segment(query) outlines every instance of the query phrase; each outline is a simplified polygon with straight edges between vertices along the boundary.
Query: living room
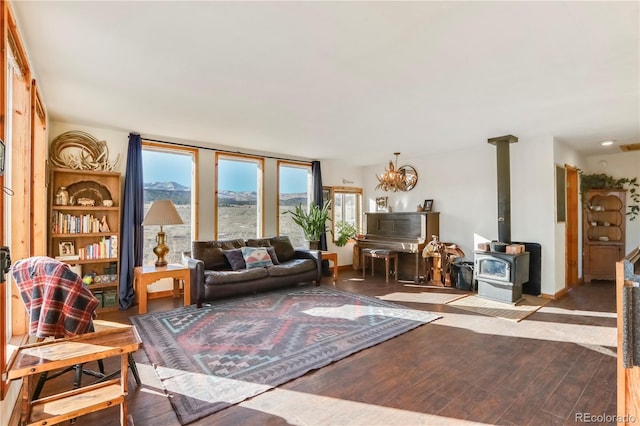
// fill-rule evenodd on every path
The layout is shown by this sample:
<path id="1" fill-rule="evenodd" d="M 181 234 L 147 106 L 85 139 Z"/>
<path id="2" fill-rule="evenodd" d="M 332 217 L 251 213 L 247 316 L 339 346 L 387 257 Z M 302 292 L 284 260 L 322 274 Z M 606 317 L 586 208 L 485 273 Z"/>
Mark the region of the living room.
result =
<path id="1" fill-rule="evenodd" d="M 411 212 L 426 199 L 434 199 L 434 209 L 440 213 L 441 240 L 458 243 L 465 253 L 472 254 L 478 242 L 497 238 L 496 152 L 487 139 L 512 133 L 520 140 L 511 146 L 511 208 L 513 241 L 535 241 L 542 245 L 542 294 L 556 299 L 567 293 L 565 223 L 556 219 L 556 166 L 568 165 L 586 172 L 640 179 L 640 151 L 622 152 L 618 146 L 640 141 L 638 126 L 638 4 L 594 2 L 589 7 L 553 2 L 506 10 L 484 9 L 482 1 L 466 11 L 445 3 L 435 3 L 423 11 L 420 4 L 401 12 L 381 7 L 365 15 L 363 10 L 348 11 L 341 26 L 339 10 L 324 10 L 314 2 L 308 11 L 286 3 L 271 11 L 267 4 L 237 11 L 221 10 L 214 23 L 227 31 L 232 42 L 245 43 L 244 36 L 228 29 L 241 13 L 247 13 L 242 28 L 254 26 L 275 36 L 264 45 L 239 47 L 257 58 L 246 69 L 266 68 L 264 79 L 273 79 L 276 93 L 266 96 L 247 70 L 234 79 L 205 90 L 210 99 L 228 92 L 236 94 L 195 113 L 151 111 L 151 105 L 192 104 L 199 89 L 185 88 L 186 96 L 163 100 L 181 86 L 165 77 L 146 89 L 147 97 L 139 104 L 142 93 L 126 94 L 140 81 L 117 87 L 120 73 L 104 74 L 108 66 L 102 60 L 127 68 L 125 57 L 149 74 L 163 71 L 152 59 L 156 47 L 147 39 L 137 49 L 142 61 L 126 56 L 100 56 L 119 46 L 118 31 L 137 16 L 152 16 L 143 9 L 93 10 L 85 3 L 85 16 L 74 25 L 54 21 L 67 11 L 53 4 L 2 3 L 14 11 L 18 30 L 48 117 L 42 145 L 33 152 L 44 156 L 40 165 L 13 162 L 16 153 L 7 157 L 6 173 L 21 169 L 43 174 L 48 144 L 58 135 L 71 130 L 84 131 L 107 143 L 112 160 L 119 156 L 118 171 L 125 175 L 129 132 L 140 132 L 144 138 L 198 147 L 197 239 L 215 239 L 216 233 L 214 217 L 215 148 L 264 157 L 264 225 L 261 237 L 278 234 L 277 193 L 277 158 L 305 162 L 321 160 L 323 185 L 363 188 L 364 211 L 375 211 L 375 197 L 388 196 L 392 212 Z M 71 75 L 93 64 L 95 78 L 73 77 L 85 87 L 69 87 L 49 75 L 55 67 L 49 56 L 57 53 L 36 34 L 57 34 L 48 25 L 74 29 L 66 40 L 61 31 L 56 43 L 70 47 L 84 41 L 94 48 L 69 54 L 82 60 L 66 70 Z M 420 175 L 417 186 L 409 192 L 386 193 L 375 190 L 379 176 L 398 150 L 400 163 L 412 165 Z M 294 50 L 289 41 L 305 34 L 299 21 L 288 35 L 274 29 L 285 26 L 288 7 L 294 7 L 310 26 L 316 12 L 335 27 L 316 24 L 305 37 L 321 61 L 308 54 L 298 61 L 284 61 L 288 52 L 303 52 L 298 44 Z M 364 27 L 363 33 L 381 43 L 386 28 L 392 35 L 385 43 L 366 49 L 365 36 L 355 36 L 340 44 L 353 16 L 367 16 L 376 24 Z M 203 36 L 209 56 L 228 59 L 231 69 L 247 61 L 246 56 L 224 56 L 213 40 L 225 39 L 220 34 Z M 436 33 L 421 34 L 418 27 L 439 28 L 455 16 L 455 31 L 468 27 L 465 37 L 457 40 L 448 29 L 440 46 Z M 33 246 L 17 252 L 19 256 L 45 254 L 46 240 L 41 229 L 27 229 Z M 640 221 L 626 220 L 625 255 L 640 245 Z M 347 269 L 352 263 L 352 243 L 340 249 L 329 241 L 329 250 L 337 252 L 340 266 Z M 107 35 L 89 30 L 97 14 L 112 18 L 99 26 Z M 335 69 L 320 68 L 332 55 L 320 55 L 323 49 L 336 50 Z M 491 47 L 471 41 L 489 26 Z M 179 55 L 183 47 L 168 43 L 178 64 L 196 57 Z M 46 214 L 38 204 L 25 201 L 25 214 Z M 315 45 L 327 32 L 336 38 L 335 45 Z M 260 27 L 261 13 L 275 20 L 266 28 Z M 433 62 L 421 57 L 418 45 L 437 58 Z M 10 187 L 19 197 L 21 189 L 14 173 Z M 396 33 L 398 22 L 417 33 Z M 538 34 L 546 43 L 533 42 L 523 34 Z M 345 76 L 333 82 L 327 77 L 342 70 Z M 613 147 L 599 146 L 604 139 L 616 139 Z M 270 133 L 270 123 L 289 122 Z M 279 60 L 291 67 L 289 73 L 276 66 Z M 455 82 L 438 92 L 448 76 Z M 512 55 L 517 52 L 529 60 L 517 62 Z M 110 118 L 110 110 L 122 110 L 122 116 Z M 21 192 L 37 195 L 43 186 Z M 387 61 L 374 62 L 372 57 L 388 55 Z M 410 36 L 433 38 L 417 42 L 410 41 Z M 451 60 L 452 68 L 435 66 Z M 5 231 L 3 244 L 13 246 Z M 315 66 L 322 69 L 316 76 L 309 71 Z M 187 72 L 181 79 L 199 79 Z M 576 253 L 580 275 L 583 260 Z M 125 96 L 112 104 L 116 92 Z M 506 24 L 515 14 L 521 21 Z M 561 37 L 563 27 L 575 28 Z M 372 61 L 354 62 L 359 55 Z M 386 68 L 385 62 L 398 64 L 397 68 Z M 471 51 L 461 49 L 464 43 L 471 45 Z M 199 127 L 210 121 L 212 128 Z M 404 78 L 407 85 L 395 85 Z M 495 25 L 485 25 L 480 17 Z M 84 108 L 87 118 L 78 114 Z"/>

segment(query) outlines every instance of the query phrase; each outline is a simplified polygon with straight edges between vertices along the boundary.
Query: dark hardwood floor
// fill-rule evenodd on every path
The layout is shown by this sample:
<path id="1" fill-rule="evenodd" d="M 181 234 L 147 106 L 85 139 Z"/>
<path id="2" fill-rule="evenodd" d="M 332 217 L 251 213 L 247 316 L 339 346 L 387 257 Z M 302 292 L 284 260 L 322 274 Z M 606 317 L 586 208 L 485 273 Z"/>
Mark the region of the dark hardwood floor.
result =
<path id="1" fill-rule="evenodd" d="M 558 301 L 552 301 L 540 310 L 519 323 L 475 314 L 436 302 L 441 293 L 465 293 L 457 289 L 429 288 L 402 283 L 385 283 L 383 275 L 362 280 L 353 271 L 341 271 L 336 288 L 373 296 L 391 296 L 394 302 L 411 308 L 431 311 L 443 315 L 440 319 L 312 372 L 243 403 L 233 406 L 192 424 L 197 425 L 323 425 L 456 424 L 547 425 L 580 423 L 580 416 L 616 415 L 615 291 L 613 282 L 594 282 L 580 286 Z M 136 425 L 179 425 L 178 421 L 144 353 L 141 349 L 135 355 L 143 380 L 143 386 L 136 386 L 130 374 L 129 384 L 128 409 Z M 77 418 L 77 425 L 118 425 L 118 410 L 114 408 Z M 182 305 L 179 299 L 164 298 L 149 301 L 149 312 L 168 310 Z M 129 310 L 102 314 L 99 318 L 126 323 L 138 312 L 135 306 Z M 70 384 L 72 377 L 66 376 L 46 384 L 43 394 L 55 392 Z M 116 360 L 108 360 L 107 368 L 117 368 Z M 615 424 L 605 420 L 591 424 Z M 322 285 L 333 285 L 328 277 Z"/>

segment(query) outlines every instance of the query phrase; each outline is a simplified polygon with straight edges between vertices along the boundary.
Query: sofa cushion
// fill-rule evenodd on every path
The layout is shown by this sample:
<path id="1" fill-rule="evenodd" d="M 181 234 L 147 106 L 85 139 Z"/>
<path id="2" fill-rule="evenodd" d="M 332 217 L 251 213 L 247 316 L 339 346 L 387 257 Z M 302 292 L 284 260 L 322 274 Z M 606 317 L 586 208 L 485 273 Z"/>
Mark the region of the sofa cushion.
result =
<path id="1" fill-rule="evenodd" d="M 308 259 L 294 259 L 287 262 L 284 262 L 278 265 L 274 265 L 270 267 L 265 269 L 268 273 L 269 276 L 285 276 L 292 275 L 305 272 L 316 269 L 316 264 L 314 260 Z"/>
<path id="2" fill-rule="evenodd" d="M 236 249 L 223 250 L 223 253 L 232 269 L 235 271 L 246 269 L 247 267 L 241 248 L 234 248 Z"/>
<path id="3" fill-rule="evenodd" d="M 266 247 L 268 253 L 270 257 L 273 264 L 276 265 L 280 264 L 280 262 L 275 251 L 274 247 L 270 246 L 268 247 Z"/>
<path id="4" fill-rule="evenodd" d="M 204 271 L 204 277 L 205 285 L 215 285 L 237 283 L 262 279 L 268 276 L 267 269 L 269 268 L 255 268 L 251 269 L 244 269 L 236 271 L 224 271 L 208 270 Z"/>
<path id="5" fill-rule="evenodd" d="M 243 257 L 246 264 L 247 269 L 272 266 L 273 263 L 265 247 L 241 247 Z"/>
<path id="6" fill-rule="evenodd" d="M 210 269 L 223 269 L 228 267 L 228 263 L 220 245 L 218 241 L 192 241 L 192 252 L 191 254 L 194 259 L 198 259 L 203 261 L 205 270 Z"/>
<path id="7" fill-rule="evenodd" d="M 217 241 L 219 245 L 223 250 L 227 250 L 236 248 L 240 248 L 246 246 L 245 241 L 241 239 L 234 239 L 232 240 L 219 240 Z"/>
<path id="8" fill-rule="evenodd" d="M 295 250 L 288 236 L 277 236 L 269 239 L 271 244 L 274 248 L 278 259 L 281 263 L 291 260 L 295 257 Z"/>
<path id="9" fill-rule="evenodd" d="M 270 240 L 267 238 L 263 238 L 259 239 L 247 239 L 246 244 L 249 247 L 264 247 L 271 246 Z"/>

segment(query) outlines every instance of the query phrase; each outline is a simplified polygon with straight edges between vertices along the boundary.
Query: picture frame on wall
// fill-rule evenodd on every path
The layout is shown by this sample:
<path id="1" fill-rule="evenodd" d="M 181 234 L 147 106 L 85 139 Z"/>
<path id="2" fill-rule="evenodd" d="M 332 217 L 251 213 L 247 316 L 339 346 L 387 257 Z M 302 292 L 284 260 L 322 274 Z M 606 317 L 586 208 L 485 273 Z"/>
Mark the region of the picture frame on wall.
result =
<path id="1" fill-rule="evenodd" d="M 423 207 L 423 211 L 427 212 L 431 212 L 433 209 L 433 204 L 434 200 L 432 199 L 425 199 L 424 202 Z"/>

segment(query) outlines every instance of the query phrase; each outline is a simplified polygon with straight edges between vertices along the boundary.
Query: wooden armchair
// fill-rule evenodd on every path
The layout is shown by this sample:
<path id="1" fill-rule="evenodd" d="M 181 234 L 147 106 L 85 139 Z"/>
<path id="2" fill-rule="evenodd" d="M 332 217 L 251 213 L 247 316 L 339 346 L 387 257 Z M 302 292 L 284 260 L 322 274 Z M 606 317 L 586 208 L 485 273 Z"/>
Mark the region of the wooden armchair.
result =
<path id="1" fill-rule="evenodd" d="M 85 287 L 80 277 L 71 270 L 67 264 L 48 257 L 33 257 L 17 261 L 11 269 L 13 277 L 19 290 L 29 317 L 29 334 L 35 337 L 37 341 L 42 341 L 48 338 L 56 339 L 76 336 L 93 331 L 93 321 L 99 301 L 95 298 L 89 289 Z M 75 365 L 50 374 L 43 371 L 34 390 L 33 399 L 38 398 L 46 381 L 57 377 L 70 371 L 74 371 L 74 377 L 73 388 L 81 387 L 82 375 L 85 374 L 102 379 L 106 377 L 102 360 L 98 360 L 99 372 L 84 368 L 83 364 Z"/>

